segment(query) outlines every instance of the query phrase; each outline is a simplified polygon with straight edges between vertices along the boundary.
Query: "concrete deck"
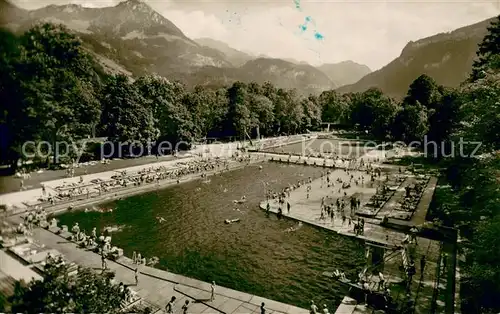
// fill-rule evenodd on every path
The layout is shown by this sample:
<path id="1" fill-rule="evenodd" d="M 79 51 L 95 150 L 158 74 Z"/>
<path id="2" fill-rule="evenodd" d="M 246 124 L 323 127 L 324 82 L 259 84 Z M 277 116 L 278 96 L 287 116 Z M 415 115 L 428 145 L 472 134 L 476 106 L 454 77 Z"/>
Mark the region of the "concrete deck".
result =
<path id="1" fill-rule="evenodd" d="M 143 193 L 175 184 L 177 180 L 173 179 L 166 179 L 156 183 L 146 183 L 139 186 L 135 186 L 119 187 L 103 194 L 94 193 L 89 196 L 82 195 L 59 201 L 52 205 L 44 207 L 47 212 L 52 212 L 66 209 L 70 206 L 74 207 L 85 206 Z M 42 195 L 42 188 L 0 195 L 0 204 L 10 204 L 9 214 L 19 214 L 29 209 L 29 204 L 36 204 Z M 92 180 L 96 179 L 109 180 L 120 172 L 125 170 L 128 174 L 133 174 L 141 170 L 146 169 L 152 166 L 157 167 L 163 166 L 168 169 L 178 168 L 183 163 L 195 160 L 194 156 L 178 160 L 172 160 L 156 163 L 152 165 L 144 165 L 81 176 L 83 180 L 83 185 L 90 184 Z M 74 177 L 50 181 L 42 183 L 46 186 L 47 193 L 54 193 L 53 191 L 56 187 L 71 184 L 78 184 L 80 177 Z M 200 178 L 200 173 L 185 175 L 178 180 L 181 182 L 186 182 Z M 230 159 L 228 167 L 232 170 L 247 165 Z M 250 162 L 259 162 L 264 161 L 265 156 L 255 155 Z M 207 171 L 207 175 L 215 174 L 218 171 Z"/>
<path id="2" fill-rule="evenodd" d="M 327 196 L 334 200 L 344 196 L 345 191 L 348 197 L 354 194 L 360 198 L 362 206 L 367 203 L 371 196 L 376 193 L 375 185 L 370 182 L 370 176 L 365 173 L 358 171 L 350 171 L 349 176 L 345 170 L 337 170 L 332 173 L 331 178 L 335 183 L 334 187 L 328 188 L 324 178 L 313 180 L 308 199 L 307 196 L 307 186 L 305 185 L 291 192 L 290 196 L 287 200 L 291 206 L 290 214 L 284 207 L 283 214 L 286 217 L 335 232 L 344 235 L 374 242 L 384 245 L 399 245 L 404 238 L 404 234 L 384 228 L 377 223 L 371 223 L 369 219 L 365 219 L 365 228 L 364 235 L 356 236 L 353 229 L 353 224 L 349 225 L 347 220 L 343 225 L 341 217 L 336 215 L 334 221 L 327 217 L 323 220 L 320 219 L 321 213 L 321 199 Z M 339 177 L 345 180 L 349 180 L 350 174 L 354 175 L 354 177 L 365 176 L 365 186 L 357 186 L 353 184 L 349 189 L 341 189 L 339 194 L 340 183 L 335 182 Z M 277 214 L 279 209 L 279 205 L 277 200 L 270 200 L 270 211 Z M 263 201 L 260 205 L 261 209 L 266 210 L 268 201 Z M 350 211 L 347 207 L 346 212 Z M 386 240 L 388 235 L 389 241 Z"/>
<path id="3" fill-rule="evenodd" d="M 4 273 L 9 276 L 17 280 L 22 280 L 29 283 L 32 279 L 39 280 L 43 278 L 28 266 L 25 266 L 2 250 L 0 250 L 0 272 Z"/>
<path id="4" fill-rule="evenodd" d="M 303 309 L 261 297 L 218 286 L 216 288 L 216 296 L 214 301 L 210 301 L 210 284 L 200 281 L 147 266 L 140 266 L 139 284 L 135 287 L 134 274 L 134 265 L 130 259 L 123 257 L 116 262 L 108 261 L 108 269 L 116 273 L 115 280 L 131 286 L 142 298 L 163 309 L 172 296 L 177 296 L 176 307 L 176 314 L 186 299 L 191 301 L 190 313 L 202 313 L 206 314 L 213 313 L 241 314 L 260 313 L 260 304 L 264 302 L 269 313 L 278 314 L 307 314 L 308 310 Z M 99 270 L 101 269 L 101 258 L 98 254 L 78 248 L 75 244 L 45 229 L 37 228 L 34 232 L 33 237 L 48 247 L 55 249 L 62 253 L 66 259 L 79 265 Z"/>
<path id="5" fill-rule="evenodd" d="M 222 157 L 230 155 L 235 152 L 240 147 L 268 149 L 270 147 L 277 147 L 291 144 L 302 141 L 308 138 L 301 135 L 287 136 L 267 138 L 253 141 L 254 147 L 248 141 L 224 143 L 200 144 L 196 145 L 192 150 L 180 153 L 179 158 L 194 156 L 210 157 L 217 156 Z M 178 159 L 170 155 L 162 156 L 158 157 L 150 155 L 141 157 L 124 159 L 117 158 L 108 159 L 106 164 L 99 162 L 83 163 L 74 165 L 75 176 L 97 173 L 116 170 L 121 170 L 138 166 L 148 167 L 164 161 Z M 52 170 L 41 169 L 41 170 L 30 173 L 30 177 L 24 179 L 24 190 L 41 189 L 41 183 L 67 178 L 66 170 Z M 6 177 L 0 177 L 0 191 L 2 194 L 19 192 L 21 178 L 16 176 L 8 176 Z M 306 134 L 312 138 L 316 138 L 317 134 Z"/>

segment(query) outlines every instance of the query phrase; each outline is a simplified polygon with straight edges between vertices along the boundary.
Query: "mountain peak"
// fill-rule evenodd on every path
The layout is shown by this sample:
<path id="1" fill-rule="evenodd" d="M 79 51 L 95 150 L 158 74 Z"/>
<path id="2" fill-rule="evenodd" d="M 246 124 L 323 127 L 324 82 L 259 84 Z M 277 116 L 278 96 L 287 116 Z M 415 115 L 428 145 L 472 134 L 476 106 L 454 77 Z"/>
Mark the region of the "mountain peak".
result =
<path id="1" fill-rule="evenodd" d="M 117 6 L 126 6 L 143 5 L 141 4 L 147 5 L 144 1 L 140 0 L 126 0 L 118 3 Z"/>
<path id="2" fill-rule="evenodd" d="M 143 1 L 141 0 L 128 0 L 120 2 L 115 6 L 118 8 L 125 8 L 136 11 L 147 12 L 155 12 L 150 6 Z"/>

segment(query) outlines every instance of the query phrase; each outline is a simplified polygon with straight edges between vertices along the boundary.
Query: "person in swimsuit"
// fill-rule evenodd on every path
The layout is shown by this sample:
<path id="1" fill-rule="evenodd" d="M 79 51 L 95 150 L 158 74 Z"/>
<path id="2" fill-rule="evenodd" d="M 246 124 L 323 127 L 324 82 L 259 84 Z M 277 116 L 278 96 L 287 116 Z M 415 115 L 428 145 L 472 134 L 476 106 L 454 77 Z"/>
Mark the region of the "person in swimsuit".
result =
<path id="1" fill-rule="evenodd" d="M 311 300 L 310 313 L 311 314 L 318 314 L 318 308 L 315 304 L 313 300 Z"/>
<path id="2" fill-rule="evenodd" d="M 184 314 L 188 314 L 188 312 L 189 300 L 186 300 L 184 305 L 182 307 L 182 313 Z"/>
<path id="3" fill-rule="evenodd" d="M 215 297 L 215 281 L 213 281 L 211 287 L 211 294 L 210 301 L 214 301 Z"/>
<path id="4" fill-rule="evenodd" d="M 176 298 L 175 296 L 172 296 L 171 300 L 168 303 L 165 308 L 166 313 L 169 314 L 173 314 L 174 306 L 174 305 Z"/>

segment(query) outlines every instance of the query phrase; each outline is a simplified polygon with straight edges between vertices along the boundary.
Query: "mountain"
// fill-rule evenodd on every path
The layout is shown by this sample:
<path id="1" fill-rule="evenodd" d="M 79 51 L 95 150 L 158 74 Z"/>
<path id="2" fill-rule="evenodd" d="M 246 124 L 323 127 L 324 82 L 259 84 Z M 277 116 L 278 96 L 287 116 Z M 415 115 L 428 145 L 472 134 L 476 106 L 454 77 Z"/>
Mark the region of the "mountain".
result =
<path id="1" fill-rule="evenodd" d="M 356 63 L 349 60 L 338 63 L 332 64 L 324 64 L 318 67 L 318 69 L 325 73 L 336 85 L 340 87 L 345 85 L 352 84 L 358 81 L 363 77 L 372 72 L 368 66 Z"/>
<path id="2" fill-rule="evenodd" d="M 226 57 L 229 62 L 236 67 L 238 67 L 244 64 L 254 58 L 254 57 L 248 54 L 235 49 L 231 47 L 227 44 L 223 42 L 209 38 L 200 38 L 195 40 L 198 44 L 217 50 L 223 53 Z"/>
<path id="3" fill-rule="evenodd" d="M 253 77 L 255 81 L 262 83 L 268 80 L 273 81 L 277 81 L 286 88 L 298 88 L 301 86 L 308 90 L 323 90 L 336 87 L 336 85 L 331 81 L 327 75 L 309 64 L 295 64 L 281 59 L 269 58 L 259 58 L 248 62 L 240 68 Z M 291 83 L 298 83 L 296 84 L 289 84 Z"/>
<path id="4" fill-rule="evenodd" d="M 277 59 L 260 57 L 249 61 L 240 67 L 236 68 L 225 68 L 223 67 L 217 68 L 210 66 L 204 67 L 198 71 L 188 75 L 195 85 L 218 86 L 231 84 L 236 81 L 250 82 L 254 81 L 262 84 L 268 80 L 280 88 L 290 89 L 294 88 L 305 94 L 312 93 L 316 93 L 336 87 L 334 83 L 329 79 L 327 75 L 314 67 L 306 64 L 298 65 L 281 59 Z"/>
<path id="5" fill-rule="evenodd" d="M 169 78 L 183 81 L 189 86 L 201 84 L 217 87 L 239 80 L 245 82 L 252 80 L 269 81 L 282 88 L 297 88 L 301 93 L 318 92 L 335 87 L 329 79 L 319 71 L 309 66 L 294 65 L 285 61 L 259 61 L 254 64 L 242 53 L 220 42 L 203 40 L 201 44 L 189 38 L 174 24 L 140 0 L 127 0 L 112 7 L 96 8 L 89 8 L 74 4 L 62 5 L 52 5 L 32 11 L 21 10 L 4 0 L 0 0 L 0 25 L 19 32 L 27 29 L 35 23 L 48 22 L 64 24 L 73 31 L 82 39 L 84 46 L 101 64 L 108 71 L 114 73 L 123 73 L 133 76 L 156 74 Z"/>
<path id="6" fill-rule="evenodd" d="M 14 21 L 24 20 L 27 16 L 28 12 L 25 10 L 17 7 L 13 5 L 9 2 L 5 0 L 0 0 L 0 25 L 4 26 L 9 27 L 11 26 L 11 22 Z"/>
<path id="7" fill-rule="evenodd" d="M 342 93 L 353 92 L 361 92 L 376 86 L 389 95 L 399 98 L 406 94 L 409 86 L 413 81 L 422 74 L 426 74 L 435 79 L 438 84 L 450 87 L 456 87 L 469 76 L 473 61 L 476 57 L 476 52 L 478 48 L 478 44 L 482 41 L 493 18 L 475 24 L 460 28 L 448 33 L 442 33 L 413 42 L 409 42 L 402 51 L 400 56 L 381 69 L 367 75 L 357 82 L 353 84 L 341 87 L 337 90 Z"/>

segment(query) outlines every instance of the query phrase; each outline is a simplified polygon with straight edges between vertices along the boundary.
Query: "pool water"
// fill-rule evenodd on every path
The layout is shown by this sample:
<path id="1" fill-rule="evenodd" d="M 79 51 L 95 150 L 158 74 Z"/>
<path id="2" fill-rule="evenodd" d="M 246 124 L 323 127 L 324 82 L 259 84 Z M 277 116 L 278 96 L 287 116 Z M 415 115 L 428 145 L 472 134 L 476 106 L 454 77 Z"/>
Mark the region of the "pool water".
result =
<path id="1" fill-rule="evenodd" d="M 269 217 L 259 208 L 259 204 L 265 197 L 265 184 L 275 191 L 303 179 L 320 177 L 324 168 L 262 163 L 262 170 L 256 165 L 210 177 L 206 180 L 199 180 L 177 185 L 161 190 L 101 205 L 100 208 L 113 209 L 112 212 L 82 211 L 67 212 L 57 216 L 61 223 L 70 227 L 77 221 L 88 234 L 94 226 L 101 230 L 108 226 L 117 226 L 121 229 L 113 234 L 113 244 L 124 249 L 126 255 L 131 257 L 134 250 L 147 257 L 157 256 L 159 260 L 157 267 L 179 274 L 209 282 L 214 281 L 219 285 L 306 308 L 312 298 L 317 303 L 326 303 L 333 311 L 346 293 L 338 283 L 324 276 L 322 272 L 343 269 L 348 277 L 360 271 L 364 263 L 364 251 L 361 243 L 305 224 L 295 232 L 284 232 L 290 226 L 297 226 L 296 222 L 286 219 L 278 220 L 274 214 Z M 240 199 L 244 194 L 247 200 L 244 204 L 235 204 L 233 200 Z M 225 224 L 223 220 L 241 218 L 239 223 Z M 166 220 L 161 223 L 157 217 L 161 217 Z"/>

